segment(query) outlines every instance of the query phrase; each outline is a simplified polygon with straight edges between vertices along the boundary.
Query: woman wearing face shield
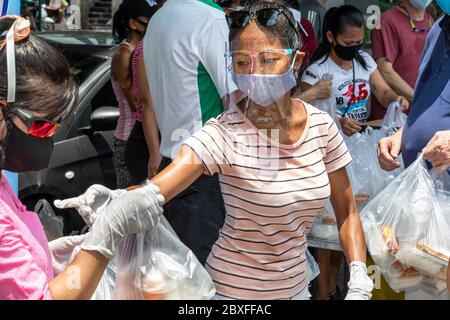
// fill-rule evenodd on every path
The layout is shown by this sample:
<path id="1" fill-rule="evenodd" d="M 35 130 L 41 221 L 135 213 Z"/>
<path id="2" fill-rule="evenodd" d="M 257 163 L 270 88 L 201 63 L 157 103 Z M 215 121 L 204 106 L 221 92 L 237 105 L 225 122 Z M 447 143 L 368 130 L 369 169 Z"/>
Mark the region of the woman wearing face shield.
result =
<path id="1" fill-rule="evenodd" d="M 324 112 L 291 97 L 291 90 L 297 85 L 295 76 L 302 63 L 301 40 L 299 29 L 289 10 L 282 2 L 262 1 L 250 1 L 242 10 L 226 14 L 230 30 L 229 50 L 226 55 L 230 63 L 227 67 L 244 96 L 220 116 L 207 122 L 203 128 L 186 141 L 175 161 L 152 179 L 168 202 L 204 173 L 219 176 L 227 214 L 224 225 L 206 263 L 206 267 L 216 285 L 217 299 L 309 299 L 306 253 L 307 248 L 306 237 L 316 214 L 321 210 L 330 196 L 336 213 L 340 237 L 351 271 L 348 299 L 369 299 L 373 285 L 366 273 L 366 253 L 363 231 L 345 168 L 351 160 L 341 136 L 333 120 Z"/>
<path id="2" fill-rule="evenodd" d="M 307 91 L 324 77 L 331 76 L 332 80 L 332 92 L 331 96 L 334 107 L 328 108 L 335 111 L 338 123 L 345 135 L 350 136 L 362 130 L 369 116 L 368 104 L 371 93 L 387 108 L 391 102 L 398 101 L 405 112 L 409 107 L 407 99 L 396 94 L 388 85 L 377 68 L 375 61 L 367 54 L 361 51 L 364 39 L 364 26 L 365 22 L 363 14 L 355 7 L 348 5 L 329 9 L 324 17 L 323 30 L 323 38 L 318 49 L 312 59 L 312 63 L 302 76 L 301 83 L 302 91 Z"/>
<path id="3" fill-rule="evenodd" d="M 163 199 L 155 185 L 131 192 L 121 192 L 120 201 L 112 201 L 101 216 L 97 218 L 89 233 L 85 235 L 58 239 L 53 245 L 51 251 L 37 214 L 28 211 L 13 192 L 4 175 L 0 173 L 0 299 L 89 299 L 96 288 L 108 262 L 114 254 L 116 245 L 126 234 L 137 233 L 151 229 L 162 212 L 161 204 Z M 61 54 L 48 44 L 30 34 L 30 22 L 17 16 L 6 16 L 0 18 L 0 124 L 0 168 L 16 172 L 23 172 L 43 169 L 48 165 L 53 148 L 52 136 L 58 129 L 65 117 L 72 112 L 77 100 L 78 90 L 71 76 L 67 62 Z M 81 244 L 81 250 L 72 262 L 57 275 L 53 273 L 52 259 L 63 251 Z"/>

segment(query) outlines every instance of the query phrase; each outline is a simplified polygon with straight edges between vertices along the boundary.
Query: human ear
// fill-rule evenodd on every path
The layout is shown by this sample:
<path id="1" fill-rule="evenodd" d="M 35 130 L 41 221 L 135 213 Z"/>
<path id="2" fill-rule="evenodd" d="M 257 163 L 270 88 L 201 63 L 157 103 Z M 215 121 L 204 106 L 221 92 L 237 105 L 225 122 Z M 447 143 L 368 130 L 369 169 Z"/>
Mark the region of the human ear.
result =
<path id="1" fill-rule="evenodd" d="M 137 29 L 137 25 L 134 19 L 129 19 L 128 23 L 129 27 L 131 30 L 135 30 Z"/>
<path id="2" fill-rule="evenodd" d="M 293 67 L 296 72 L 297 73 L 298 73 L 302 65 L 304 57 L 305 57 L 305 53 L 301 51 L 296 51 L 294 57 L 294 63 Z"/>
<path id="3" fill-rule="evenodd" d="M 337 41 L 336 40 L 334 36 L 331 31 L 327 31 L 326 34 L 326 35 L 328 42 L 334 45 L 335 45 Z"/>

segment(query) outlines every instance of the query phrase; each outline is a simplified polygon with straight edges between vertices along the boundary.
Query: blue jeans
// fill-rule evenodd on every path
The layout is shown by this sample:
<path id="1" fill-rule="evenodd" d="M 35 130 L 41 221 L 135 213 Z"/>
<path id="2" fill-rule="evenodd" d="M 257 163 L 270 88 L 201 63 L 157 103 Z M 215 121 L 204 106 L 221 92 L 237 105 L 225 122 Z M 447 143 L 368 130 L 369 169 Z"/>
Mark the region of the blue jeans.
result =
<path id="1" fill-rule="evenodd" d="M 195 182 L 164 206 L 164 215 L 171 225 L 181 240 L 188 248 L 192 250 L 201 264 L 204 265 L 211 250 L 212 246 L 218 238 L 220 230 L 224 224 L 225 214 L 225 209 L 218 177 L 217 175 L 213 176 L 202 175 Z M 170 164 L 171 160 L 167 158 L 163 158 L 160 168 L 161 170 Z"/>

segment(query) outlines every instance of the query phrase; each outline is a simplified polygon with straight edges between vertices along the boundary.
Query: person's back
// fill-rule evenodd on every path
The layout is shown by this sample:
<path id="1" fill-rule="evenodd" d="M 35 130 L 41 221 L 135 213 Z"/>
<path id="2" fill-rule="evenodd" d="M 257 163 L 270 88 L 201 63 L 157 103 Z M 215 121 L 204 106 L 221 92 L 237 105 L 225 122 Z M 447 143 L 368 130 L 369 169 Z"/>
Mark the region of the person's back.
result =
<path id="1" fill-rule="evenodd" d="M 210 0 L 201 1 L 195 0 L 168 0 L 152 19 L 150 23 L 149 30 L 144 40 L 144 57 L 156 115 L 161 134 L 161 152 L 164 157 L 170 158 L 177 153 L 182 141 L 187 138 L 203 125 L 207 120 L 220 114 L 223 110 L 221 99 L 227 92 L 225 84 L 226 71 L 224 54 L 225 50 L 225 41 L 228 36 L 228 29 L 222 9 Z"/>
<path id="2" fill-rule="evenodd" d="M 168 0 L 150 21 L 149 29 L 144 39 L 144 59 L 155 113 L 161 136 L 161 145 L 160 150 L 163 160 L 160 169 L 166 167 L 176 155 L 183 141 L 187 139 L 211 118 L 218 116 L 223 110 L 221 98 L 235 89 L 226 87 L 234 84 L 229 78 L 225 63 L 225 44 L 228 39 L 228 28 L 223 10 L 211 0 Z M 194 253 L 201 263 L 205 262 L 224 222 L 225 210 L 218 177 L 202 175 L 187 189 L 164 207 L 164 214 L 180 238 Z"/>

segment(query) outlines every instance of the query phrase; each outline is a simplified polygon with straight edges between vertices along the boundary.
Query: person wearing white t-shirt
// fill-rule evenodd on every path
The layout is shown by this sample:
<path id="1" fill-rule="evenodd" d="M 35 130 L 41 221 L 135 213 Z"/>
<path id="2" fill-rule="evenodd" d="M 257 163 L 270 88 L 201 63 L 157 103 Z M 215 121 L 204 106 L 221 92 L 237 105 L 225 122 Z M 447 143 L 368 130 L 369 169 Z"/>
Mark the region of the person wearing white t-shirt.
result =
<path id="1" fill-rule="evenodd" d="M 229 33 L 223 9 L 211 0 L 167 0 L 152 18 L 144 40 L 144 60 L 155 114 L 161 137 L 160 152 L 163 157 L 160 169 L 167 167 L 176 156 L 183 142 L 204 125 L 208 120 L 221 114 L 224 110 L 222 100 L 237 89 L 228 77 L 225 65 L 225 46 Z M 204 175 L 164 207 L 164 214 L 180 238 L 194 253 L 201 263 L 205 262 L 213 243 L 216 241 L 224 220 L 225 210 L 217 176 L 209 177 Z"/>
<path id="2" fill-rule="evenodd" d="M 344 134 L 350 136 L 362 130 L 363 126 L 369 116 L 369 101 L 372 93 L 386 108 L 391 102 L 399 101 L 403 109 L 407 109 L 409 105 L 408 101 L 394 92 L 385 81 L 371 56 L 361 50 L 364 39 L 364 18 L 361 12 L 353 6 L 346 5 L 338 8 L 332 8 L 326 13 L 323 28 L 325 32 L 321 43 L 312 60 L 314 61 L 302 76 L 302 91 L 307 91 L 314 84 L 323 79 L 332 79 L 332 96 L 328 103 L 328 111 L 335 114 Z M 318 100 L 314 105 L 321 104 Z"/>
<path id="3" fill-rule="evenodd" d="M 311 102 L 311 104 L 329 113 L 339 123 L 344 134 L 350 136 L 362 130 L 369 116 L 368 104 L 370 100 L 370 95 L 374 94 L 386 107 L 393 101 L 399 101 L 404 109 L 410 105 L 407 100 L 392 91 L 381 75 L 374 60 L 366 53 L 361 50 L 364 38 L 364 18 L 362 13 L 353 6 L 346 5 L 338 8 L 332 8 L 325 15 L 323 27 L 323 37 L 319 47 L 312 59 L 313 62 L 304 73 L 301 80 L 301 88 L 304 93 L 321 80 L 332 80 L 332 92 L 330 98 Z M 320 249 L 317 252 L 317 261 L 321 270 L 318 280 L 317 299 L 328 299 L 339 298 L 339 289 L 336 284 L 341 261 L 342 253 Z"/>

